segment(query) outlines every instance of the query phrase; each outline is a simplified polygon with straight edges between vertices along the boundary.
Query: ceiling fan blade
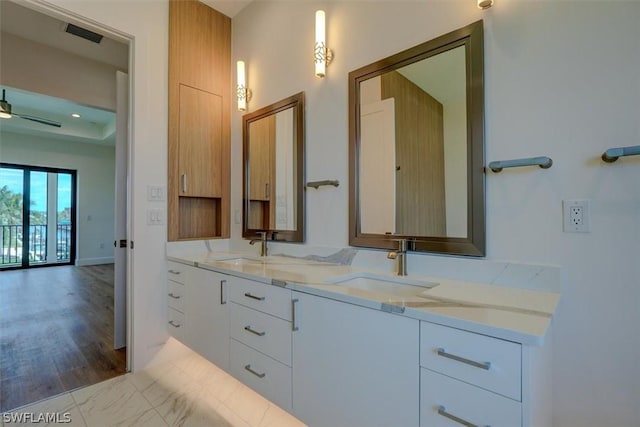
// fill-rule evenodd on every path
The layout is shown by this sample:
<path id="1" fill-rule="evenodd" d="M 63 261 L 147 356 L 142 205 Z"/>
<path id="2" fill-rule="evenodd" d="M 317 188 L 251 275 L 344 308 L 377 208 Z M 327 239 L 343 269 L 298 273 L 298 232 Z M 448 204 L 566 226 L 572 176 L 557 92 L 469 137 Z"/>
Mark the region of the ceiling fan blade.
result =
<path id="1" fill-rule="evenodd" d="M 62 123 L 51 120 L 43 118 L 28 115 L 20 114 L 13 113 L 13 115 L 21 118 L 24 119 L 36 122 L 43 124 L 60 128 Z"/>

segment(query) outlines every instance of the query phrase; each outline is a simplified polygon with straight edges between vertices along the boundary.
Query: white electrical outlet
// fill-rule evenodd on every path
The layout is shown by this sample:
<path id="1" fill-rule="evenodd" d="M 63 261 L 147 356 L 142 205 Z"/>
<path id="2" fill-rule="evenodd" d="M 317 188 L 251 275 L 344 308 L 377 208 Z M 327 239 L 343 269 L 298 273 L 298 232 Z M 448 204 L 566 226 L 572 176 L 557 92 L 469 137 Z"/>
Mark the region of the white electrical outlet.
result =
<path id="1" fill-rule="evenodd" d="M 585 199 L 578 200 L 574 199 L 575 200 L 563 200 L 563 228 L 564 232 L 573 232 L 586 233 L 590 232 L 590 201 Z"/>

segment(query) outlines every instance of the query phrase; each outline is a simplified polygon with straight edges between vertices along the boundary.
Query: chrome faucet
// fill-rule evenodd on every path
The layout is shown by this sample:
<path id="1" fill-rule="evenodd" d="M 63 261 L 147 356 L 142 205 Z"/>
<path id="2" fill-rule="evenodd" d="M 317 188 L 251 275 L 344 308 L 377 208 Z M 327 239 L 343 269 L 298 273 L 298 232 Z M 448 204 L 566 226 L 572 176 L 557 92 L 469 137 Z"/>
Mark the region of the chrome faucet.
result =
<path id="1" fill-rule="evenodd" d="M 250 240 L 249 244 L 252 245 L 259 241 L 261 242 L 261 247 L 260 256 L 262 257 L 267 256 L 268 251 L 267 242 L 267 232 L 265 231 L 260 231 L 255 234 L 261 235 L 260 239 L 254 239 Z"/>
<path id="2" fill-rule="evenodd" d="M 398 239 L 398 250 L 394 251 L 390 251 L 387 255 L 387 259 L 395 259 L 397 268 L 395 273 L 400 276 L 407 276 L 407 264 L 406 260 L 407 244 L 407 239 Z"/>

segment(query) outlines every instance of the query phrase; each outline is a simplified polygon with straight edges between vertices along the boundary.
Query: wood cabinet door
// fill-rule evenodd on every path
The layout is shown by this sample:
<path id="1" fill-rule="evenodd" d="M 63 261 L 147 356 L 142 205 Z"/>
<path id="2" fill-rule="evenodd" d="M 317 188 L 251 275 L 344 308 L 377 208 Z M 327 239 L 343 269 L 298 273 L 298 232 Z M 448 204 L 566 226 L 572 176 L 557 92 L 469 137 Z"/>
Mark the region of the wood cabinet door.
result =
<path id="1" fill-rule="evenodd" d="M 222 125 L 223 121 L 221 96 L 181 84 L 179 96 L 179 194 L 183 196 L 204 197 L 221 197 L 223 176 L 222 167 Z"/>
<path id="2" fill-rule="evenodd" d="M 413 319 L 298 292 L 293 292 L 295 302 L 295 315 L 292 347 L 293 387 L 293 413 L 308 425 L 316 427 L 358 427 L 419 426 L 419 322 Z"/>

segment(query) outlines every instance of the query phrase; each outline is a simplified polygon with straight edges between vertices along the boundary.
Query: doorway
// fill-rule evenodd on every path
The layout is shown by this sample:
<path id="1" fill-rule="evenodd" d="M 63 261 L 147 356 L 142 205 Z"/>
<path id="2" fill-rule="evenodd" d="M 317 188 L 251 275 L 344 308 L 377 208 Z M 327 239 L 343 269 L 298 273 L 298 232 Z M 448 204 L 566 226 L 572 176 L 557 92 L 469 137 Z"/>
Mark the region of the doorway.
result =
<path id="1" fill-rule="evenodd" d="M 76 171 L 56 168 L 0 163 L 0 269 L 37 267 L 74 264 L 76 256 Z"/>
<path id="2" fill-rule="evenodd" d="M 131 356 L 131 248 L 116 248 L 116 255 L 110 252 L 114 240 L 126 240 L 130 234 L 132 200 L 128 191 L 131 173 L 130 156 L 117 156 L 119 164 L 115 173 L 121 183 L 117 192 L 121 228 L 112 235 L 113 226 L 106 225 L 105 217 L 114 218 L 113 195 L 113 188 L 108 193 L 87 183 L 91 180 L 111 185 L 114 175 L 105 178 L 106 170 L 82 163 L 71 163 L 71 157 L 83 156 L 97 161 L 110 146 L 112 158 L 116 143 L 103 141 L 117 126 L 125 130 L 118 133 L 117 147 L 128 154 L 132 123 L 128 111 L 120 111 L 131 101 L 127 92 L 117 105 L 110 103 L 117 86 L 100 79 L 111 74 L 115 83 L 117 72 L 92 74 L 92 66 L 82 67 L 81 52 L 67 52 L 74 44 L 54 45 L 58 37 L 41 37 L 49 31 L 63 31 L 69 21 L 105 35 L 101 45 L 93 48 L 94 53 L 102 46 L 124 45 L 107 55 L 99 54 L 87 59 L 126 72 L 131 62 L 132 39 L 95 23 L 38 2 L 23 4 L 0 2 L 2 20 L 3 44 L 20 51 L 20 57 L 30 59 L 12 64 L 29 63 L 34 69 L 64 71 L 61 75 L 48 73 L 31 80 L 11 79 L 11 71 L 20 75 L 8 62 L 2 64 L 3 84 L 20 90 L 73 102 L 76 108 L 89 107 L 124 114 L 114 123 L 103 125 L 86 111 L 79 120 L 74 116 L 61 114 L 63 103 L 52 106 L 42 102 L 21 103 L 25 94 L 6 92 L 17 118 L 3 122 L 0 144 L 4 160 L 12 166 L 28 164 L 55 164 L 60 167 L 77 169 L 73 200 L 79 202 L 76 216 L 70 227 L 74 229 L 68 262 L 56 262 L 56 268 L 23 268 L 23 249 L 18 266 L 0 272 L 0 366 L 0 411 L 54 395 L 62 391 L 95 383 L 128 370 Z M 23 130 L 9 129 L 14 125 L 31 125 L 30 120 L 19 120 L 18 112 L 53 119 L 63 124 L 57 130 L 50 127 L 40 128 L 35 135 Z M 64 154 L 64 162 L 49 163 L 50 157 L 62 155 L 46 147 L 60 147 L 68 142 L 75 147 Z M 89 122 L 83 134 L 65 132 L 73 127 L 72 121 L 80 122 L 85 119 Z M 127 89 L 132 81 L 126 74 L 118 79 Z M 29 154 L 18 140 L 28 134 Z M 58 247 L 47 250 L 47 259 L 51 260 Z M 89 150 L 102 150 L 100 156 L 89 156 Z M 69 62 L 65 52 L 79 55 Z M 114 286 L 115 276 L 120 278 L 120 286 Z M 47 249 L 56 237 L 47 239 Z M 27 293 L 38 300 L 24 298 Z M 28 197 L 22 206 L 32 203 Z M 28 262 L 27 267 L 35 266 L 36 262 Z M 43 135 L 47 129 L 52 136 Z M 22 191 L 30 189 L 30 182 Z M 24 322 L 22 330 L 16 326 Z M 47 203 L 55 198 L 49 195 Z M 39 49 L 29 49 L 36 44 Z"/>

